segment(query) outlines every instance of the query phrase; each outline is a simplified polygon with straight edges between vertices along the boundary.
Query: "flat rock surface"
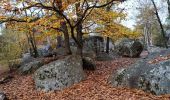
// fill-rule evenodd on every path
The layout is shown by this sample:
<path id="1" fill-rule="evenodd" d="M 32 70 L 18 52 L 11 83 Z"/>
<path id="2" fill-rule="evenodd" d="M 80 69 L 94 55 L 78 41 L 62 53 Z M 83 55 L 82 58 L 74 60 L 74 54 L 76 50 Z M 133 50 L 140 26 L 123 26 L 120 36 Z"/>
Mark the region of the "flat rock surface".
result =
<path id="1" fill-rule="evenodd" d="M 2 85 L 0 85 L 0 90 L 4 91 L 7 96 L 10 100 L 168 100 L 170 99 L 170 95 L 156 96 L 150 94 L 142 91 L 141 90 L 124 88 L 114 88 L 107 82 L 108 78 L 114 70 L 116 70 L 123 67 L 126 67 L 135 61 L 137 59 L 123 58 L 119 58 L 111 61 L 100 62 L 96 62 L 96 68 L 98 68 L 94 71 L 86 71 L 87 75 L 87 79 L 86 80 L 81 82 L 61 91 L 54 91 L 50 92 L 36 91 L 32 75 L 22 76 L 20 76 L 16 74 L 14 75 L 14 79 L 9 83 Z"/>

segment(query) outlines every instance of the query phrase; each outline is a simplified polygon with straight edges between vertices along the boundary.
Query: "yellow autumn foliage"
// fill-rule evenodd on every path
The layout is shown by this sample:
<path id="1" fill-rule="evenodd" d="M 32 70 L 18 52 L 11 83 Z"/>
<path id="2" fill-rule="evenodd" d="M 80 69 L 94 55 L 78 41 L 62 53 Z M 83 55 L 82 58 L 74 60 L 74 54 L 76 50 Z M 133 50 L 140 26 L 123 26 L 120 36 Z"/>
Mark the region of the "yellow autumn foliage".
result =
<path id="1" fill-rule="evenodd" d="M 95 9 L 93 13 L 93 17 L 91 17 L 89 19 L 93 18 L 91 19 L 99 26 L 96 29 L 96 33 L 100 33 L 104 36 L 106 37 L 110 37 L 113 40 L 117 40 L 117 39 L 125 37 L 130 38 L 138 38 L 140 35 L 141 34 L 128 28 L 122 25 L 121 26 L 121 21 L 126 19 L 126 14 L 125 14 L 121 12 L 110 10 L 111 11 L 106 11 L 106 9 Z"/>

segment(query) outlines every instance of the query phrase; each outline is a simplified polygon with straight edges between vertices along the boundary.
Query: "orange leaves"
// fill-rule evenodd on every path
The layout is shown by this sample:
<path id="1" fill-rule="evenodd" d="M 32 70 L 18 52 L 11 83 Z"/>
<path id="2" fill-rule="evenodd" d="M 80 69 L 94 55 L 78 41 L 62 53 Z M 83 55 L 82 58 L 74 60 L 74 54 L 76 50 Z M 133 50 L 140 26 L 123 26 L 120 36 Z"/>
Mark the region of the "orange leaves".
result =
<path id="1" fill-rule="evenodd" d="M 4 16 L 0 16 L 0 20 L 5 20 L 7 18 Z"/>
<path id="2" fill-rule="evenodd" d="M 104 9 L 96 9 L 98 10 L 94 10 L 93 14 L 94 12 L 94 18 L 98 18 L 96 19 L 103 21 L 103 23 L 107 23 L 111 21 L 115 21 L 119 19 L 120 18 L 121 19 L 125 19 L 126 15 L 124 13 L 120 13 L 116 11 L 107 11 Z"/>
<path id="3" fill-rule="evenodd" d="M 162 56 L 158 57 L 154 58 L 154 59 L 149 61 L 148 63 L 153 64 L 158 63 L 162 61 L 169 60 L 170 59 L 170 55 L 165 56 L 161 57 Z"/>
<path id="4" fill-rule="evenodd" d="M 56 15 L 51 15 L 53 16 L 47 16 L 42 18 L 36 22 L 36 26 L 37 25 L 48 28 L 53 28 L 51 27 L 55 28 L 59 28 L 60 26 L 60 22 L 64 21 L 63 20 L 59 18 L 58 19 Z"/>
<path id="5" fill-rule="evenodd" d="M 97 68 L 98 69 L 93 72 L 89 71 L 86 71 L 87 75 L 87 79 L 83 81 L 63 90 L 59 91 L 53 91 L 49 92 L 37 91 L 35 87 L 34 82 L 32 75 L 23 76 L 16 74 L 13 75 L 14 79 L 10 82 L 6 84 L 0 85 L 0 90 L 4 91 L 6 93 L 10 100 L 60 100 L 130 100 L 128 99 L 134 100 L 138 100 L 142 99 L 147 100 L 169 100 L 170 95 L 162 96 L 155 96 L 148 93 L 146 93 L 140 90 L 135 89 L 121 88 L 111 87 L 111 85 L 109 85 L 107 81 L 109 76 L 113 73 L 112 72 L 120 68 L 125 67 L 124 65 L 128 65 L 132 63 L 136 59 L 124 58 L 119 58 L 112 61 L 100 62 L 96 62 Z M 43 60 L 47 63 L 54 59 L 49 58 Z"/>

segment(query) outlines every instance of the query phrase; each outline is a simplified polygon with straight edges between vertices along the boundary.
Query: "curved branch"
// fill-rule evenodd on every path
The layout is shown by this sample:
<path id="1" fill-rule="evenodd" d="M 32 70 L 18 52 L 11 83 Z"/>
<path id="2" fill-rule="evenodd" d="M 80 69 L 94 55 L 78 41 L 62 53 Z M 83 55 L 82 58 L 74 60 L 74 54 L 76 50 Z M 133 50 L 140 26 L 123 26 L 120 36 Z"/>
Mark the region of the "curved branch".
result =
<path id="1" fill-rule="evenodd" d="M 37 17 L 33 19 L 32 19 L 28 22 L 27 20 L 21 19 L 9 18 L 2 20 L 0 20 L 0 24 L 7 22 L 13 22 L 11 21 L 20 22 L 26 22 L 31 23 L 36 21 L 40 19 L 41 18 Z"/>

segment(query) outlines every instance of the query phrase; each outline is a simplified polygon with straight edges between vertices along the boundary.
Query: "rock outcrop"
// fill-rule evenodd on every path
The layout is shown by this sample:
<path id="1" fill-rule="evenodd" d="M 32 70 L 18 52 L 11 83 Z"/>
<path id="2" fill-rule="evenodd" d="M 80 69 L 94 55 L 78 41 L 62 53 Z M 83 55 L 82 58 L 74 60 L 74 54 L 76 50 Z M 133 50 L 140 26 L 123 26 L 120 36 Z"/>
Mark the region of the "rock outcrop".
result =
<path id="1" fill-rule="evenodd" d="M 119 55 L 129 57 L 139 57 L 142 51 L 143 51 L 143 47 L 142 43 L 136 40 L 133 40 L 125 38 L 123 39 L 122 39 L 116 42 L 115 45 L 115 50 Z"/>
<path id="2" fill-rule="evenodd" d="M 49 91 L 52 90 L 61 90 L 70 86 L 81 81 L 85 78 L 85 74 L 83 70 L 82 64 L 82 60 L 80 56 L 74 55 L 70 55 L 72 56 L 67 56 L 66 58 L 52 62 L 48 64 L 43 66 L 36 71 L 34 75 L 34 79 L 36 87 L 39 90 Z"/>
<path id="3" fill-rule="evenodd" d="M 44 63 L 42 59 L 33 59 L 35 60 L 28 63 L 26 63 L 22 65 L 21 66 L 18 70 L 20 71 L 18 72 L 24 75 L 33 73 L 39 68 L 44 65 Z"/>
<path id="4" fill-rule="evenodd" d="M 157 55 L 155 53 L 154 56 L 152 54 L 148 55 L 152 57 L 148 57 L 147 59 L 142 59 L 138 61 L 134 64 L 127 68 L 118 70 L 118 71 L 111 76 L 109 81 L 111 82 L 112 86 L 117 87 L 125 87 L 141 89 L 147 92 L 150 92 L 157 95 L 168 94 L 170 93 L 170 66 L 170 59 L 162 60 L 157 62 L 151 63 L 152 60 L 157 58 L 154 58 L 160 54 L 158 52 Z"/>

